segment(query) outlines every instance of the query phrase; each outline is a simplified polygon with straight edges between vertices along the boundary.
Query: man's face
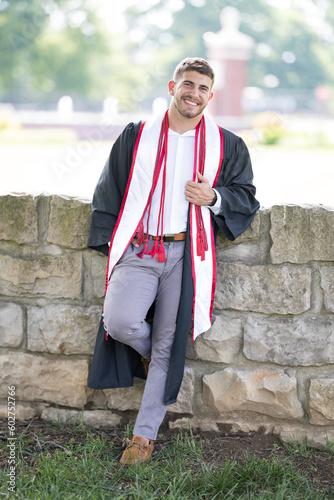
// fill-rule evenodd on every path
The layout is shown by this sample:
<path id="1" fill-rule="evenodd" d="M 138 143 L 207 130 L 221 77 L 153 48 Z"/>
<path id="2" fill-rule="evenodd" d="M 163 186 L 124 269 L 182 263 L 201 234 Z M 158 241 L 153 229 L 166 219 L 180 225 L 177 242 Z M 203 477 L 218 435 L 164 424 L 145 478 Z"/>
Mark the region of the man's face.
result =
<path id="1" fill-rule="evenodd" d="M 203 113 L 213 95 L 211 91 L 212 81 L 209 76 L 201 74 L 196 71 L 188 71 L 183 73 L 176 83 L 173 81 L 169 82 L 169 92 L 174 97 L 173 104 L 181 116 L 188 118 L 195 118 Z"/>

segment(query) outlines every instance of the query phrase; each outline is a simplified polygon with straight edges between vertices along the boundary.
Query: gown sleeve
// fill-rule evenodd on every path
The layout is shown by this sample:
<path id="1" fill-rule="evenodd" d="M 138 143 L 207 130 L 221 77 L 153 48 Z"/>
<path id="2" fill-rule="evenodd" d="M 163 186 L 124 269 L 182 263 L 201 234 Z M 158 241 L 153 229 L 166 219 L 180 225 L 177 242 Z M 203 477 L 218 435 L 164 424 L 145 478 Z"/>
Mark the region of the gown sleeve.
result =
<path id="1" fill-rule="evenodd" d="M 212 214 L 215 222 L 228 239 L 232 241 L 245 231 L 251 223 L 260 206 L 259 203 L 255 197 L 256 189 L 253 183 L 253 173 L 250 156 L 247 147 L 241 138 L 224 129 L 224 154 L 222 167 L 215 188 L 221 194 L 222 209 L 219 215 Z"/>
<path id="2" fill-rule="evenodd" d="M 94 192 L 92 203 L 92 213 L 88 243 L 88 247 L 108 255 L 108 243 L 110 242 L 113 231 L 116 224 L 122 202 L 131 168 L 133 153 L 137 136 L 141 122 L 135 124 L 129 123 L 115 142 L 100 177 Z"/>

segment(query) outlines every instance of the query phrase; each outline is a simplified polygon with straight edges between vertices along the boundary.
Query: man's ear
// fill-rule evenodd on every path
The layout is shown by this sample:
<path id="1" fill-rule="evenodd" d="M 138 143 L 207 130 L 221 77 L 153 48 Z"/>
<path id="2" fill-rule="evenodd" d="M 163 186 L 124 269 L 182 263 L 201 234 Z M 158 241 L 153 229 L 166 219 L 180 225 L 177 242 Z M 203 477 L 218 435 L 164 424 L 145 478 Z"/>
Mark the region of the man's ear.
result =
<path id="1" fill-rule="evenodd" d="M 174 94 L 175 82 L 171 80 L 170 82 L 169 80 L 168 86 L 169 94 L 173 96 Z"/>
<path id="2" fill-rule="evenodd" d="M 213 97 L 214 93 L 212 92 L 211 92 L 209 98 L 209 102 Z"/>

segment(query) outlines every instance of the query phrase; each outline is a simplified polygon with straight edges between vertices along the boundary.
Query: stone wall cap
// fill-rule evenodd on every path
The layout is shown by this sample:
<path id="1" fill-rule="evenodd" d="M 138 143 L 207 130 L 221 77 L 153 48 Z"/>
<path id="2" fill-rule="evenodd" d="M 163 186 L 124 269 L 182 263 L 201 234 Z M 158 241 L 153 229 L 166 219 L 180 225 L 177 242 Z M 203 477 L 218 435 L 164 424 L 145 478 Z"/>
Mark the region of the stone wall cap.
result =
<path id="1" fill-rule="evenodd" d="M 277 203 L 268 208 L 271 210 L 276 208 L 289 207 L 287 208 L 293 207 L 297 207 L 308 210 L 313 210 L 322 209 L 330 211 L 334 211 L 334 206 L 319 204 L 305 203 L 301 204 L 285 203 Z M 265 211 L 264 210 L 265 207 L 261 207 L 261 210 Z"/>

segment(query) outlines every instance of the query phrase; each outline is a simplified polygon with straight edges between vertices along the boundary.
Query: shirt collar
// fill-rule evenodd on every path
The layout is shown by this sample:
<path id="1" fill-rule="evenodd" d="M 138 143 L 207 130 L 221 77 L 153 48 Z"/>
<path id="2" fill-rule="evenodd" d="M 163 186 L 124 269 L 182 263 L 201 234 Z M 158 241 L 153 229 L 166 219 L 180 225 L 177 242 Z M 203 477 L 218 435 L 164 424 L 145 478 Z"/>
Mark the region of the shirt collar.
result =
<path id="1" fill-rule="evenodd" d="M 186 136 L 194 137 L 195 135 L 196 129 L 192 129 L 181 134 L 178 133 L 169 128 L 169 134 L 181 137 L 188 137 Z"/>

